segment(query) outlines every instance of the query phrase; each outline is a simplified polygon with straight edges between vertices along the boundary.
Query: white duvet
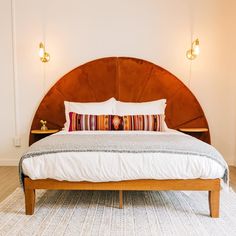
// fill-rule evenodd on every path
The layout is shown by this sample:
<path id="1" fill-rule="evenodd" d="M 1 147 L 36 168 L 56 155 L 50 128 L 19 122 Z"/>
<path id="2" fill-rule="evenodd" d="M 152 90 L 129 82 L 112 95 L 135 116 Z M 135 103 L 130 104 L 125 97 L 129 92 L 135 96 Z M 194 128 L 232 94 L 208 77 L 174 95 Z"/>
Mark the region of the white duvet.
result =
<path id="1" fill-rule="evenodd" d="M 24 159 L 22 165 L 23 173 L 33 179 L 44 179 L 49 178 L 58 180 L 77 181 L 84 181 L 101 182 L 126 180 L 145 179 L 191 179 L 200 178 L 205 179 L 222 178 L 224 174 L 224 168 L 219 164 L 213 160 L 202 156 L 177 154 L 157 153 L 120 153 L 98 152 L 67 152 L 65 153 L 61 153 L 45 154 L 37 157 Z M 95 134 L 94 132 L 98 133 L 100 131 L 80 131 L 78 132 L 70 132 L 71 135 Z M 104 135 L 108 134 L 125 133 L 131 132 L 129 131 L 101 131 Z M 174 132 L 178 135 L 186 135 L 179 132 L 171 130 L 169 130 L 164 133 Z M 159 132 L 149 132 L 150 135 L 159 135 Z M 135 131 L 137 135 L 142 135 L 143 131 L 139 132 Z M 60 134 L 67 133 L 61 130 Z"/>

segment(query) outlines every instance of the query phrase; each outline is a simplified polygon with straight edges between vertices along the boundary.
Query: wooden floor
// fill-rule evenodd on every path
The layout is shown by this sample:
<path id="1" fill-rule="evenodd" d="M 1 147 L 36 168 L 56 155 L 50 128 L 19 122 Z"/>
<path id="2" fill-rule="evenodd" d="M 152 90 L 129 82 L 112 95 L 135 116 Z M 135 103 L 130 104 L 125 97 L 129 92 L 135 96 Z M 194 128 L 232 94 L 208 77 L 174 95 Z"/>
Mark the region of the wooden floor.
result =
<path id="1" fill-rule="evenodd" d="M 9 195 L 18 187 L 20 186 L 19 183 L 18 172 L 18 168 L 16 167 L 0 167 L 0 202 L 3 200 Z M 235 191 L 236 191 L 236 167 L 230 167 L 230 184 Z"/>
<path id="2" fill-rule="evenodd" d="M 13 192 L 19 186 L 18 169 L 18 168 L 14 166 L 13 168 L 12 166 L 10 167 L 0 166 L 0 202 Z"/>

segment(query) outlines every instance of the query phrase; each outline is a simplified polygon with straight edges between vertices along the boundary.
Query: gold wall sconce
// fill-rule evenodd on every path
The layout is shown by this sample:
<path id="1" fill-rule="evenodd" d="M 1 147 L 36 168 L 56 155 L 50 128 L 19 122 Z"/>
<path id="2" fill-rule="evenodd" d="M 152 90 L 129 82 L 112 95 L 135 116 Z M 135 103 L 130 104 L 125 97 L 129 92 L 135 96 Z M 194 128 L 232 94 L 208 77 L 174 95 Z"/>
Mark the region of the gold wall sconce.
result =
<path id="1" fill-rule="evenodd" d="M 44 44 L 41 42 L 40 41 L 39 48 L 39 54 L 40 60 L 44 63 L 48 62 L 50 60 L 50 56 L 48 52 L 46 52 Z"/>
<path id="2" fill-rule="evenodd" d="M 199 39 L 197 39 L 193 41 L 191 45 L 191 49 L 188 50 L 186 54 L 186 55 L 189 60 L 193 60 L 196 59 L 196 58 L 200 53 Z"/>

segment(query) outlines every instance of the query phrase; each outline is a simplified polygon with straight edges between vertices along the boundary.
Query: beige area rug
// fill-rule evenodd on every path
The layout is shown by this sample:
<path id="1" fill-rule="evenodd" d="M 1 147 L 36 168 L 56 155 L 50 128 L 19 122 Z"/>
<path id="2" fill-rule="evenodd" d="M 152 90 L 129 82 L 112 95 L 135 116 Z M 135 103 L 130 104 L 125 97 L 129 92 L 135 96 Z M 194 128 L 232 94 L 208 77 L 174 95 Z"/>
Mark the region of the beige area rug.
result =
<path id="1" fill-rule="evenodd" d="M 128 236 L 137 235 L 143 236 L 148 235 L 199 235 L 203 236 L 208 235 L 236 235 L 236 194 L 232 192 L 221 192 L 221 217 L 218 219 L 209 218 L 208 201 L 207 192 L 193 192 L 189 197 L 181 192 L 124 192 L 124 209 L 118 209 L 118 192 L 108 191 L 37 191 L 37 202 L 34 216 L 26 216 L 24 213 L 24 199 L 22 191 L 19 187 L 16 191 L 0 204 L 0 236 L 25 235 L 25 236 L 34 235 L 45 235 L 49 236 L 54 235 L 112 235 L 124 235 Z"/>

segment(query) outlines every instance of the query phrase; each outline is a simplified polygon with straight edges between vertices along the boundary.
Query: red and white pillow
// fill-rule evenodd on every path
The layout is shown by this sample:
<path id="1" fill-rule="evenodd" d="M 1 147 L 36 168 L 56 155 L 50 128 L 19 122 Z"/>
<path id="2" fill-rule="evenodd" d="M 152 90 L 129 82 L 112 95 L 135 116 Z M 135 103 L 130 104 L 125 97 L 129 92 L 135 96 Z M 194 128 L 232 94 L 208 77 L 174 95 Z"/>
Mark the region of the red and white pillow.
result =
<path id="1" fill-rule="evenodd" d="M 114 115 L 93 115 L 79 114 L 72 112 L 69 113 L 70 120 L 69 131 L 83 131 L 87 130 L 92 131 L 102 130 L 111 131 L 138 131 L 136 130 L 143 131 L 164 131 L 165 125 L 164 116 L 163 114 L 159 115 L 126 115 L 122 116 Z"/>

